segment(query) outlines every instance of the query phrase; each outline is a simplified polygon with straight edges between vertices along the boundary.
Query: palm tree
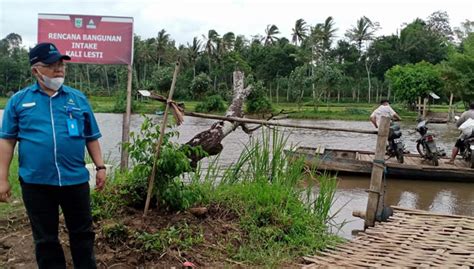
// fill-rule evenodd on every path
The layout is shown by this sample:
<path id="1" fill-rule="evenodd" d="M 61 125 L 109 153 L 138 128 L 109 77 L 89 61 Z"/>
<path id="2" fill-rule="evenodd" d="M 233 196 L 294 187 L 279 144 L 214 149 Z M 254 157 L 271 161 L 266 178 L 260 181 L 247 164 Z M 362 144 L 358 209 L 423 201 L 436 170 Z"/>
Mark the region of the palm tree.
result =
<path id="1" fill-rule="evenodd" d="M 246 45 L 248 45 L 248 40 L 246 40 L 245 36 L 241 35 L 239 35 L 235 38 L 234 45 L 234 50 L 240 52 L 243 50 Z"/>
<path id="2" fill-rule="evenodd" d="M 274 35 L 280 34 L 279 30 L 277 26 L 273 24 L 272 25 L 268 24 L 266 29 L 265 31 L 265 35 L 262 39 L 263 42 L 264 40 L 264 45 L 266 45 L 273 44 L 278 38 Z"/>
<path id="3" fill-rule="evenodd" d="M 162 29 L 162 30 L 158 32 L 158 35 L 156 39 L 156 45 L 157 59 L 158 67 L 160 66 L 161 60 L 164 55 L 166 48 L 170 40 L 169 38 L 169 34 L 168 33 L 167 34 L 165 29 Z"/>
<path id="4" fill-rule="evenodd" d="M 311 28 L 310 40 L 312 51 L 316 55 L 318 59 L 324 59 L 327 53 L 330 49 L 337 30 L 334 26 L 335 24 L 333 19 L 330 15 L 323 23 L 319 23 L 314 26 L 316 27 Z"/>
<path id="5" fill-rule="evenodd" d="M 206 51 L 208 55 L 209 71 L 209 76 L 211 72 L 211 59 L 213 55 L 214 55 L 216 50 L 216 46 L 215 44 L 219 37 L 219 34 L 214 30 L 212 29 L 208 31 L 208 33 L 207 37 L 203 35 L 203 38 L 206 40 L 205 45 L 205 51 Z"/>
<path id="6" fill-rule="evenodd" d="M 346 36 L 351 41 L 356 43 L 361 57 L 362 59 L 362 46 L 364 41 L 369 41 L 374 39 L 374 35 L 376 31 L 377 31 L 379 27 L 378 23 L 374 23 L 367 17 L 364 16 L 357 20 L 357 25 L 346 32 Z M 370 70 L 372 66 L 372 63 L 369 64 L 369 56 L 367 52 L 364 58 L 365 69 L 367 73 L 368 85 L 368 101 L 370 104 L 371 98 L 371 83 Z"/>
<path id="7" fill-rule="evenodd" d="M 364 16 L 357 20 L 357 25 L 347 31 L 345 35 L 349 38 L 349 40 L 356 43 L 359 50 L 360 51 L 362 50 L 362 46 L 364 41 L 372 40 L 374 36 L 375 31 L 378 29 L 378 23 L 374 23 L 368 18 Z"/>
<path id="8" fill-rule="evenodd" d="M 292 41 L 296 46 L 298 43 L 302 43 L 302 42 L 307 36 L 308 26 L 307 28 L 306 22 L 302 19 L 298 19 L 295 23 L 294 29 L 293 27 L 292 30 L 293 32 L 292 37 Z"/>
<path id="9" fill-rule="evenodd" d="M 195 76 L 196 71 L 195 68 L 196 62 L 200 52 L 202 42 L 196 37 L 194 37 L 191 46 L 188 42 L 188 54 L 190 61 L 190 62 L 193 66 L 193 79 Z"/>
<path id="10" fill-rule="evenodd" d="M 332 44 L 333 39 L 335 38 L 335 33 L 339 29 L 335 28 L 335 23 L 332 17 L 330 16 L 328 17 L 327 17 L 323 25 L 322 26 L 322 39 L 323 43 L 322 46 L 325 52 L 329 51 Z"/>
<path id="11" fill-rule="evenodd" d="M 224 34 L 221 40 L 222 43 L 222 47 L 225 52 L 230 51 L 234 48 L 235 39 L 235 35 L 233 32 L 229 32 L 225 34 Z"/>

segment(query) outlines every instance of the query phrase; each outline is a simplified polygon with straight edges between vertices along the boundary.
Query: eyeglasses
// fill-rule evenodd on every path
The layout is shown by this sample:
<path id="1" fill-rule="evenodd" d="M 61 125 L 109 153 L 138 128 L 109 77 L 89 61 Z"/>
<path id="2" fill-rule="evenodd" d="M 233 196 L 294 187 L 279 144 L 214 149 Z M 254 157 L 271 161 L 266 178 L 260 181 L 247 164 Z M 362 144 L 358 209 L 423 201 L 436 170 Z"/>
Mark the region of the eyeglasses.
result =
<path id="1" fill-rule="evenodd" d="M 64 69 L 66 68 L 66 64 L 63 62 L 55 62 L 57 63 L 49 64 L 40 64 L 36 65 L 38 66 L 54 70 L 57 69 Z"/>

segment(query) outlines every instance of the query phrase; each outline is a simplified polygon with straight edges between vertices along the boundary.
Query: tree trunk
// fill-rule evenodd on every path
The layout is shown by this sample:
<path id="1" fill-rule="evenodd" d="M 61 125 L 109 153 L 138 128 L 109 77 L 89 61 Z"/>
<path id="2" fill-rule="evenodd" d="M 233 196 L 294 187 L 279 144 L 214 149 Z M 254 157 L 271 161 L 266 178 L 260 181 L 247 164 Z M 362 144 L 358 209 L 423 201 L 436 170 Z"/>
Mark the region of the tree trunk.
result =
<path id="1" fill-rule="evenodd" d="M 109 96 L 111 96 L 111 92 L 110 90 L 108 76 L 107 71 L 107 67 L 106 65 L 102 66 L 104 67 L 104 71 L 106 86 L 108 93 Z"/>
<path id="2" fill-rule="evenodd" d="M 91 87 L 90 82 L 89 67 L 90 66 L 86 64 L 86 74 L 88 85 L 89 91 Z"/>
<path id="3" fill-rule="evenodd" d="M 290 86 L 290 81 L 288 81 L 288 86 L 287 84 L 288 88 L 287 86 L 287 92 L 286 101 L 289 102 L 289 98 Z"/>
<path id="4" fill-rule="evenodd" d="M 365 60 L 365 65 L 367 74 L 368 82 L 368 103 L 371 103 L 371 83 L 370 70 L 371 64 L 369 68 L 369 66 L 367 60 Z"/>
<path id="5" fill-rule="evenodd" d="M 452 106 L 453 100 L 453 94 L 451 91 L 449 102 L 448 119 L 448 121 L 452 121 L 454 118 L 454 111 Z"/>
<path id="6" fill-rule="evenodd" d="M 278 105 L 279 101 L 279 80 L 277 80 L 276 95 L 276 102 Z"/>
<path id="7" fill-rule="evenodd" d="M 223 147 L 221 142 L 224 138 L 238 127 L 242 123 L 225 121 L 217 121 L 208 129 L 198 134 L 185 144 L 192 146 L 192 147 L 201 146 L 204 151 L 211 155 L 217 155 L 222 151 Z M 233 76 L 233 90 L 234 94 L 232 103 L 228 108 L 225 117 L 243 117 L 243 105 L 246 98 L 251 91 L 251 87 L 244 88 L 244 74 L 240 71 L 234 71 Z M 203 156 L 199 156 L 195 154 L 191 154 L 190 159 L 193 166 L 197 165 L 197 162 L 203 158 Z"/>

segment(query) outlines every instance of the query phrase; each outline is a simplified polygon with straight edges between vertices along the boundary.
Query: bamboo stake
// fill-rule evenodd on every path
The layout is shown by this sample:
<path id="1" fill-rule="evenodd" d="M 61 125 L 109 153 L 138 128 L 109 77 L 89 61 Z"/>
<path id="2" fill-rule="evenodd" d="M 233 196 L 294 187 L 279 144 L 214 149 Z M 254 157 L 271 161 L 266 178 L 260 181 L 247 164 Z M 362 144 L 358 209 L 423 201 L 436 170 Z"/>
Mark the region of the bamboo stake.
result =
<path id="1" fill-rule="evenodd" d="M 159 140 L 156 146 L 156 151 L 151 175 L 150 175 L 146 201 L 144 211 L 144 216 L 146 216 L 151 198 L 156 172 L 157 161 L 160 157 L 161 147 L 163 140 L 165 134 L 167 121 L 170 104 L 174 93 L 177 77 L 179 71 L 180 63 L 180 58 L 176 63 L 171 86 L 164 113 L 162 124 L 160 129 L 160 133 Z"/>
<path id="2" fill-rule="evenodd" d="M 122 143 L 121 150 L 122 148 L 120 167 L 121 171 L 124 171 L 128 169 L 128 165 L 129 157 L 128 151 L 124 149 L 124 144 L 129 142 L 130 126 L 131 117 L 132 89 L 132 75 L 133 69 L 130 63 L 127 67 L 127 88 L 126 107 L 126 111 L 123 115 L 122 138 Z"/>
<path id="3" fill-rule="evenodd" d="M 188 116 L 203 118 L 220 120 L 240 122 L 244 123 L 257 124 L 269 126 L 274 126 L 295 128 L 299 128 L 319 130 L 346 132 L 360 133 L 369 134 L 377 134 L 377 131 L 365 130 L 356 129 L 338 128 L 325 127 L 321 126 L 303 125 L 299 125 L 283 123 L 271 121 L 251 119 L 235 117 L 228 117 L 216 115 L 207 114 L 192 112 L 185 112 L 185 115 Z"/>

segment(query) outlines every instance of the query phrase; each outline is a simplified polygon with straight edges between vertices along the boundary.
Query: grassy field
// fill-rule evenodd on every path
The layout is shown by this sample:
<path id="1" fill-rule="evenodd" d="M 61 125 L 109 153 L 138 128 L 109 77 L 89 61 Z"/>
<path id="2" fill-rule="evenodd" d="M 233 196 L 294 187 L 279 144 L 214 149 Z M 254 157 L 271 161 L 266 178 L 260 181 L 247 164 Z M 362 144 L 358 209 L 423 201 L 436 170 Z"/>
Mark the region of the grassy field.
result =
<path id="1" fill-rule="evenodd" d="M 308 102 L 299 107 L 296 103 L 273 103 L 274 113 L 277 113 L 283 110 L 288 113 L 290 118 L 303 119 L 322 119 L 345 120 L 359 120 L 363 121 L 367 120 L 372 111 L 378 106 L 378 104 L 360 103 L 338 103 L 320 104 L 316 109 L 312 102 Z M 100 113 L 112 113 L 117 112 L 116 97 L 105 97 L 91 96 L 89 99 L 94 111 Z M 157 111 L 164 110 L 164 104 L 151 100 L 144 100 L 140 101 L 135 101 L 133 108 L 134 113 L 138 113 L 153 114 Z M 402 106 L 397 104 L 392 107 L 401 115 L 404 120 L 415 120 L 417 117 L 417 113 L 408 110 Z M 184 101 L 185 105 L 185 110 L 189 112 L 194 112 L 196 107 L 200 101 Z M 448 112 L 448 105 L 431 105 L 430 110 L 434 112 Z M 0 98 L 0 109 L 4 108 L 7 98 Z M 455 111 L 464 111 L 462 105 L 458 104 Z"/>

